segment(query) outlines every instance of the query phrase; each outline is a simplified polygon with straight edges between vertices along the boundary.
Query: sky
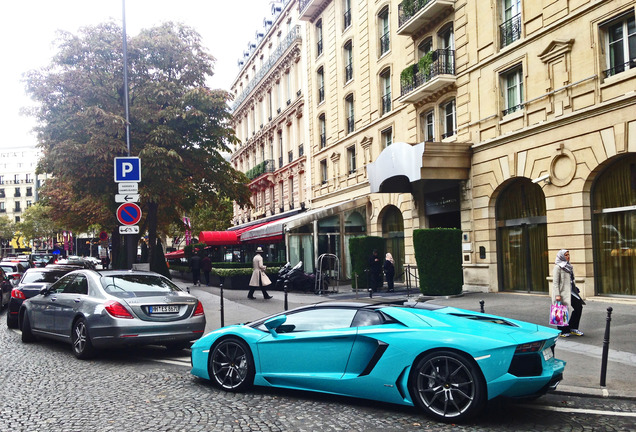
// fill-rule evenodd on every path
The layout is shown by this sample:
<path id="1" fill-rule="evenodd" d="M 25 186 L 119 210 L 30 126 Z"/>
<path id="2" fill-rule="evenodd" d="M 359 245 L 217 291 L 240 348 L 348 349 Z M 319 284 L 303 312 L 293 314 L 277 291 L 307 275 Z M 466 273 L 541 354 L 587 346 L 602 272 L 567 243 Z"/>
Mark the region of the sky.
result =
<path id="1" fill-rule="evenodd" d="M 0 24 L 1 55 L 0 78 L 0 132 L 0 149 L 18 146 L 35 146 L 36 138 L 31 132 L 35 122 L 30 118 L 20 114 L 20 109 L 32 103 L 24 91 L 23 73 L 49 65 L 53 52 L 53 45 L 58 29 L 76 34 L 83 27 L 113 20 L 118 24 L 122 24 L 123 0 L 11 0 L 2 2 Z M 215 75 L 207 83 L 212 88 L 229 89 L 239 70 L 237 62 L 250 41 L 254 41 L 257 28 L 262 30 L 264 17 L 271 17 L 271 0 L 125 0 L 126 28 L 128 37 L 137 35 L 141 29 L 148 28 L 170 21 L 181 22 L 193 28 L 201 35 L 203 44 L 217 60 L 214 66 Z"/>

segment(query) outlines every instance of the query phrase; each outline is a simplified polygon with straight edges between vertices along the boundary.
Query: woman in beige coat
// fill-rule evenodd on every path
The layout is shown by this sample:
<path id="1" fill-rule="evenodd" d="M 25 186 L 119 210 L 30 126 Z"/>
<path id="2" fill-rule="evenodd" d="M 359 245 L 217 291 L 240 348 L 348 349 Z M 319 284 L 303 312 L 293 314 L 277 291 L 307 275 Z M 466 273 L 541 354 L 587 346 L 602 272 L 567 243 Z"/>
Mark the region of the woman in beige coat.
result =
<path id="1" fill-rule="evenodd" d="M 267 292 L 264 287 L 270 285 L 271 281 L 265 273 L 266 267 L 263 263 L 263 259 L 261 255 L 264 252 L 260 246 L 256 249 L 256 253 L 253 259 L 253 272 L 249 283 L 250 289 L 248 296 L 249 299 L 255 299 L 254 295 L 254 291 L 258 288 L 260 288 L 262 292 L 265 299 L 273 298 Z"/>
<path id="2" fill-rule="evenodd" d="M 570 335 L 583 336 L 583 332 L 578 330 L 584 302 L 579 295 L 579 291 L 575 284 L 573 268 L 570 262 L 570 254 L 568 250 L 562 249 L 557 254 L 553 274 L 552 304 L 559 302 L 564 305 L 568 306 L 570 318 L 567 326 L 561 326 L 557 327 L 561 330 L 561 337 L 569 337 Z"/>

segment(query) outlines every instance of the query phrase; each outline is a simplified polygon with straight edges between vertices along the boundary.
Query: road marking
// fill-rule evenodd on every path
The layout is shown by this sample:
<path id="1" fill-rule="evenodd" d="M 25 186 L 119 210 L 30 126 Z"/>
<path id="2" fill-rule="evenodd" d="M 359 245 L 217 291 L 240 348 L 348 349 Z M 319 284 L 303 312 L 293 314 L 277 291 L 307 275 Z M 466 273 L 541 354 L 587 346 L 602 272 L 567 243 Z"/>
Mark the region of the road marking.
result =
<path id="1" fill-rule="evenodd" d="M 522 405 L 522 406 L 533 409 L 537 409 L 551 411 L 582 414 L 605 415 L 623 417 L 636 417 L 636 413 L 632 412 L 624 412 L 608 411 L 588 409 L 576 408 L 556 407 L 550 406 L 528 405 Z"/>
<path id="2" fill-rule="evenodd" d="M 160 359 L 146 359 L 154 362 L 165 363 L 174 365 L 190 367 L 191 365 L 189 360 L 180 360 Z"/>

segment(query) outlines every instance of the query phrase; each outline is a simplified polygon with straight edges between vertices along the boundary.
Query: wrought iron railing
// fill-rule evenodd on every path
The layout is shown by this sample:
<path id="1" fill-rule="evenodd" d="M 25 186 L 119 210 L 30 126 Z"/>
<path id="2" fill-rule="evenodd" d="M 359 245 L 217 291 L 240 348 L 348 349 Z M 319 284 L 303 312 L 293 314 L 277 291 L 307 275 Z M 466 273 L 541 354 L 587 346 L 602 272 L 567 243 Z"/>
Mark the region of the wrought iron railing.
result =
<path id="1" fill-rule="evenodd" d="M 352 80 L 353 76 L 352 64 L 349 64 L 345 66 L 345 75 L 346 79 L 345 82 L 350 82 L 348 81 Z"/>
<path id="2" fill-rule="evenodd" d="M 521 14 L 517 14 L 517 15 L 508 20 L 500 25 L 500 42 L 502 48 L 508 45 L 517 40 L 521 38 Z"/>
<path id="3" fill-rule="evenodd" d="M 350 9 L 345 12 L 344 13 L 344 27 L 342 28 L 347 29 L 351 24 L 351 11 Z"/>
<path id="4" fill-rule="evenodd" d="M 607 78 L 630 69 L 636 68 L 636 59 L 632 59 L 624 63 L 616 65 L 604 71 L 603 71 L 605 78 Z"/>
<path id="5" fill-rule="evenodd" d="M 269 72 L 291 45 L 292 46 L 296 41 L 301 39 L 301 35 L 300 26 L 296 25 L 289 32 L 274 51 L 248 84 L 245 89 L 236 99 L 233 105 L 234 110 L 242 104 L 247 97 Z"/>
<path id="6" fill-rule="evenodd" d="M 513 106 L 508 108 L 502 111 L 503 116 L 507 115 L 520 110 L 523 109 L 523 108 L 525 104 L 523 103 Z"/>
<path id="7" fill-rule="evenodd" d="M 380 39 L 381 55 L 384 54 L 389 51 L 390 45 L 390 32 L 386 32 Z"/>
<path id="8" fill-rule="evenodd" d="M 423 8 L 431 2 L 436 0 L 406 0 L 398 5 L 398 22 L 399 28 L 408 21 L 420 11 Z"/>
<path id="9" fill-rule="evenodd" d="M 391 95 L 392 94 L 388 93 L 382 97 L 382 115 L 383 115 L 391 111 Z"/>
<path id="10" fill-rule="evenodd" d="M 430 81 L 437 76 L 445 74 L 454 75 L 455 73 L 454 50 L 446 49 L 441 49 L 433 51 L 432 62 L 425 70 L 420 70 L 417 63 L 411 66 L 414 73 L 401 76 L 401 97 L 413 91 L 422 85 Z"/>
<path id="11" fill-rule="evenodd" d="M 253 180 L 265 173 L 274 172 L 275 170 L 274 160 L 265 160 L 258 164 L 249 170 L 245 173 L 249 180 Z"/>

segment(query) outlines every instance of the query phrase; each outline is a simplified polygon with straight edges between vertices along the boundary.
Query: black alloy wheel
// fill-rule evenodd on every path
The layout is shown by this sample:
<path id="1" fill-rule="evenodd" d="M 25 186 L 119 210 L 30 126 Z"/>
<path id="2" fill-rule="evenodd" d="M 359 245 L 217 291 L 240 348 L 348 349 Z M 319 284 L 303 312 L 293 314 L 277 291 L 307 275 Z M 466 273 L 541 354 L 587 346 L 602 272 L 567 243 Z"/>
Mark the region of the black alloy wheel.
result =
<path id="1" fill-rule="evenodd" d="M 482 375 L 475 363 L 463 355 L 452 351 L 437 351 L 422 357 L 413 367 L 409 380 L 409 388 L 415 404 L 429 416 L 442 421 L 451 422 L 456 422 L 468 419 L 478 413 L 484 406 L 486 402 L 486 385 Z"/>
<path id="2" fill-rule="evenodd" d="M 72 329 L 71 336 L 73 351 L 75 355 L 78 359 L 88 359 L 92 357 L 94 353 L 94 349 L 89 336 L 86 320 L 83 318 L 79 318 L 74 322 Z"/>
<path id="3" fill-rule="evenodd" d="M 209 374 L 212 380 L 223 389 L 227 391 L 234 392 L 244 391 L 250 388 L 253 384 L 255 369 L 253 358 L 250 350 L 246 343 L 239 339 L 232 338 L 222 340 L 215 345 L 209 358 Z"/>

